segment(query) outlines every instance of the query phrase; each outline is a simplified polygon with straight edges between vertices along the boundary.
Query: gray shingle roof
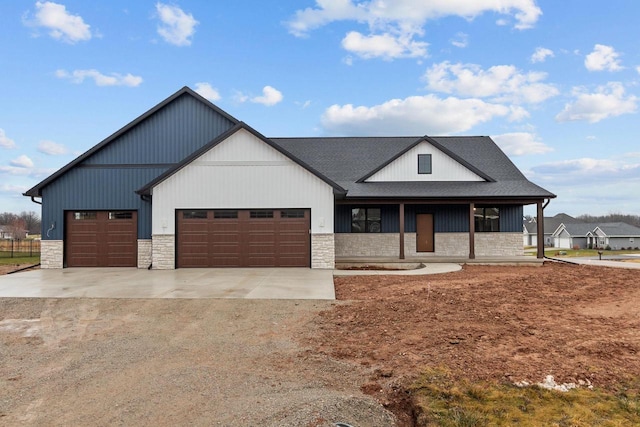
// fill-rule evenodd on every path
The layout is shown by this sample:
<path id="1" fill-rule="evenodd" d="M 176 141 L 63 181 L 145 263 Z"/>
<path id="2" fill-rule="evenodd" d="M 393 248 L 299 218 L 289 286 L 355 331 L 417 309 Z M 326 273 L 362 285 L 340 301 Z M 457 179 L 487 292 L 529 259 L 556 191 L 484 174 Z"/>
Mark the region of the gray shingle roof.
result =
<path id="1" fill-rule="evenodd" d="M 597 224 L 598 228 L 604 232 L 607 236 L 612 237 L 640 237 L 640 228 L 634 226 L 626 223 L 620 222 L 616 222 L 612 223 L 605 223 Z M 594 226 L 595 230 L 595 224 L 591 224 Z"/>
<path id="2" fill-rule="evenodd" d="M 435 141 L 463 161 L 472 165 L 487 176 L 492 178 L 496 182 L 356 182 L 361 178 L 383 165 L 399 153 L 406 150 L 424 137 L 414 136 L 412 137 L 382 137 L 274 138 L 270 139 L 348 191 L 347 198 L 461 198 L 553 198 L 555 195 L 527 180 L 510 160 L 489 137 L 476 136 L 472 137 L 430 137 Z"/>
<path id="3" fill-rule="evenodd" d="M 566 230 L 571 236 L 580 237 L 586 237 L 588 233 L 593 231 L 597 224 L 591 223 L 568 223 L 564 225 Z"/>

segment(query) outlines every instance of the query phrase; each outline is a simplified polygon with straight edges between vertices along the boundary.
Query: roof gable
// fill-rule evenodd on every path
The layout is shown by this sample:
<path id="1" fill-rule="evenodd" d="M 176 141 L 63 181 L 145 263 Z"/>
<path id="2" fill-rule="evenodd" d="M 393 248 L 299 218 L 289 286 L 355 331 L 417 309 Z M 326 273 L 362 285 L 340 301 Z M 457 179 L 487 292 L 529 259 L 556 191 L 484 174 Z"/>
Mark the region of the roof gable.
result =
<path id="1" fill-rule="evenodd" d="M 153 188 L 165 181 L 189 165 L 194 163 L 209 164 L 216 164 L 220 159 L 219 155 L 222 154 L 225 162 L 236 162 L 246 164 L 252 161 L 257 162 L 263 162 L 266 154 L 270 161 L 276 161 L 288 160 L 294 162 L 322 180 L 332 187 L 336 193 L 344 193 L 345 191 L 342 187 L 325 176 L 307 164 L 268 139 L 243 122 L 239 122 L 238 124 L 193 153 L 182 161 L 135 192 L 142 195 L 147 195 L 151 194 Z M 212 151 L 216 148 L 236 134 L 242 131 L 246 131 L 268 146 L 272 150 L 238 150 L 234 147 L 227 150 L 224 147 L 222 153 Z"/>
<path id="2" fill-rule="evenodd" d="M 42 194 L 42 189 L 56 180 L 73 168 L 81 164 L 85 165 L 136 164 L 154 164 L 161 165 L 174 164 L 201 145 L 209 141 L 215 135 L 237 123 L 237 119 L 220 109 L 188 87 L 184 87 L 96 145 L 23 194 L 39 198 Z M 193 133 L 200 131 L 191 144 L 165 144 L 165 149 L 157 145 L 158 137 L 171 138 L 174 134 L 185 131 Z M 191 121 L 176 116 L 174 121 L 169 117 L 162 117 L 165 114 L 180 116 L 180 112 L 168 113 L 169 109 L 181 103 L 190 102 L 193 108 L 185 115 L 190 116 Z M 203 115 L 211 113 L 219 118 L 219 123 L 214 124 L 205 130 L 194 129 L 193 121 L 201 123 L 207 118 Z M 150 135 L 144 143 L 140 143 L 140 139 L 131 138 L 133 134 L 146 133 L 150 134 L 154 133 L 160 137 Z M 136 139 L 136 144 L 131 143 L 132 139 Z M 179 123 L 182 129 L 177 129 Z"/>
<path id="3" fill-rule="evenodd" d="M 423 137 L 389 160 L 358 180 L 358 182 L 429 181 L 493 181 L 492 179 L 438 143 L 427 137 Z M 432 174 L 418 174 L 418 154 L 427 154 L 431 156 Z"/>

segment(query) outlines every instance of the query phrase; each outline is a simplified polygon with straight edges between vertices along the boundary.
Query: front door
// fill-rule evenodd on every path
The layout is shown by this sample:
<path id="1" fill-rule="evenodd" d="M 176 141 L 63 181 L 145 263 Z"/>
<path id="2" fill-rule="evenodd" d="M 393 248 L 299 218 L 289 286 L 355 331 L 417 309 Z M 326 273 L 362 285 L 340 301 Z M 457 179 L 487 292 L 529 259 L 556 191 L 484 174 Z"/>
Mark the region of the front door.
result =
<path id="1" fill-rule="evenodd" d="M 417 252 L 434 252 L 434 239 L 433 216 L 432 214 L 417 214 L 416 219 L 416 223 L 417 227 L 416 232 L 416 244 Z"/>

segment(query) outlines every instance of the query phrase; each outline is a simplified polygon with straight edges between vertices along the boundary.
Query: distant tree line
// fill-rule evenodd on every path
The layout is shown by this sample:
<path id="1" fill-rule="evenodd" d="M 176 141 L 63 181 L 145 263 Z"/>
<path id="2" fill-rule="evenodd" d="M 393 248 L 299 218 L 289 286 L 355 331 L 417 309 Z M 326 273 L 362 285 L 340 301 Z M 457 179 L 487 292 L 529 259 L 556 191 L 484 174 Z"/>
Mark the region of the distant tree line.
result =
<path id="1" fill-rule="evenodd" d="M 632 215 L 617 213 L 611 213 L 607 215 L 595 216 L 586 214 L 576 217 L 579 221 L 590 223 L 601 223 L 622 222 L 636 226 L 640 228 L 640 216 L 636 215 Z"/>
<path id="2" fill-rule="evenodd" d="M 12 232 L 12 234 L 16 236 L 23 235 L 25 231 L 31 234 L 40 234 L 41 230 L 41 218 L 33 211 L 24 211 L 19 214 L 17 214 L 6 212 L 0 213 L 0 225 L 5 227 Z"/>

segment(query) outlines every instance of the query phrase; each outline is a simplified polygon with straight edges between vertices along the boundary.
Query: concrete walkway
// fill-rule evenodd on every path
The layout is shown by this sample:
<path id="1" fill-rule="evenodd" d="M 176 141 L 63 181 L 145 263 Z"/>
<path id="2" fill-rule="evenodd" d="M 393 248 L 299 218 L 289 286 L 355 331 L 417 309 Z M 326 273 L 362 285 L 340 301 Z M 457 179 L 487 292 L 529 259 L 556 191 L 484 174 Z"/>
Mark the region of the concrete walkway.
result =
<path id="1" fill-rule="evenodd" d="M 323 270 L 304 268 L 246 268 L 151 270 L 132 268 L 67 268 L 65 269 L 41 269 L 0 276 L 0 297 L 95 298 L 237 298 L 260 299 L 316 299 L 331 300 L 335 299 L 332 270 Z"/>
<path id="2" fill-rule="evenodd" d="M 334 276 L 344 276 L 367 275 L 419 275 L 438 274 L 458 271 L 462 269 L 461 264 L 447 263 L 432 263 L 426 264 L 419 268 L 407 270 L 334 270 Z"/>

